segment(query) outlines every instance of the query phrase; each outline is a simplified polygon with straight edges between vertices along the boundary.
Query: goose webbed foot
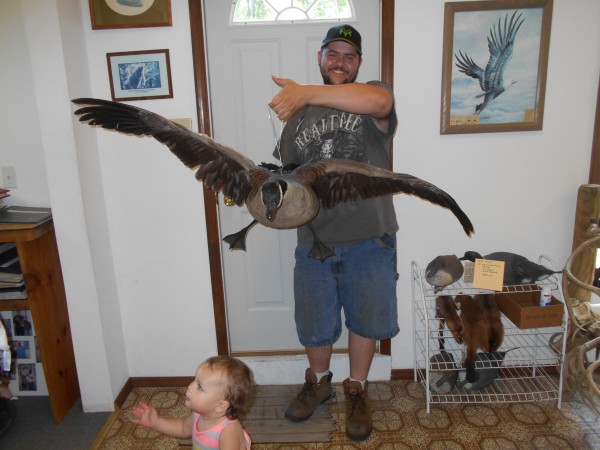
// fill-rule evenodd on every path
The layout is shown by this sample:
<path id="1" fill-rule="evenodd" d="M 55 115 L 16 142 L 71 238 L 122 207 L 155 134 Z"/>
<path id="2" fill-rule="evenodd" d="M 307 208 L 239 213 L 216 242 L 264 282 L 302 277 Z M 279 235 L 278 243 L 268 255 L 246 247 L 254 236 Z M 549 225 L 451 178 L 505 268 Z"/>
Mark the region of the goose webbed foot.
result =
<path id="1" fill-rule="evenodd" d="M 246 237 L 249 231 L 254 225 L 258 223 L 255 219 L 250 224 L 239 231 L 235 233 L 228 235 L 223 238 L 223 241 L 229 244 L 231 250 L 246 250 Z"/>
<path id="2" fill-rule="evenodd" d="M 309 222 L 308 227 L 311 231 L 313 235 L 313 245 L 308 255 L 313 258 L 318 260 L 323 261 L 327 258 L 336 254 L 322 242 L 317 236 L 315 230 Z"/>

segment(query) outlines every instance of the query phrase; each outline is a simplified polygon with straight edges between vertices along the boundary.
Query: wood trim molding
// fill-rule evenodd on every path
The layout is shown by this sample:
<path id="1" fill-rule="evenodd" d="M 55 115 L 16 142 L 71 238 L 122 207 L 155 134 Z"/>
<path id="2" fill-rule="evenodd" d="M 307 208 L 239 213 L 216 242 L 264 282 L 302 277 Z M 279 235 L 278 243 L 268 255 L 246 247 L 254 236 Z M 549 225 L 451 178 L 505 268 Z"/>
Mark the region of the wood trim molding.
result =
<path id="1" fill-rule="evenodd" d="M 388 84 L 393 88 L 394 76 L 394 22 L 395 0 L 382 0 L 381 5 L 381 80 Z"/>
<path id="2" fill-rule="evenodd" d="M 395 0 L 382 0 L 381 5 L 381 81 L 387 82 L 393 90 L 394 66 L 394 22 Z M 379 352 L 384 355 L 391 355 L 391 339 L 386 339 L 379 342 Z M 390 160 L 393 168 L 393 159 L 394 153 L 392 144 L 390 151 L 391 155 Z"/>
<path id="3" fill-rule="evenodd" d="M 119 408 L 121 408 L 125 402 L 127 398 L 127 397 L 132 390 L 133 388 L 131 380 L 131 378 L 128 378 L 126 382 L 122 388 L 114 401 L 115 406 Z"/>
<path id="4" fill-rule="evenodd" d="M 590 165 L 589 180 L 589 184 L 600 184 L 600 79 L 599 81 L 597 99 L 594 131 L 592 145 L 592 151 Z"/>
<path id="5" fill-rule="evenodd" d="M 230 351 L 229 346 L 226 314 L 222 258 L 218 222 L 218 208 L 217 195 L 208 189 L 204 189 L 204 201 L 212 290 L 218 355 L 228 355 Z M 192 50 L 198 119 L 198 128 L 201 133 L 211 135 L 211 130 L 205 44 L 204 39 L 203 12 L 203 0 L 188 0 L 191 32 Z M 394 60 L 394 10 L 395 0 L 381 0 L 381 6 L 382 36 L 381 73 L 382 80 L 393 86 Z M 380 342 L 380 354 L 391 355 L 391 338 Z"/>
<path id="6" fill-rule="evenodd" d="M 217 347 L 218 355 L 229 355 L 229 348 L 226 315 L 223 272 L 222 268 L 221 247 L 218 222 L 218 195 L 209 189 L 203 188 L 204 202 L 211 280 Z M 198 116 L 198 128 L 201 133 L 211 135 L 210 113 L 205 44 L 204 39 L 203 0 L 189 0 L 189 10 L 192 46 L 192 52 Z"/>
<path id="7" fill-rule="evenodd" d="M 414 369 L 392 369 L 391 374 L 391 380 L 410 380 L 414 378 Z"/>
<path id="8" fill-rule="evenodd" d="M 191 376 L 186 377 L 129 377 L 114 402 L 116 407 L 121 408 L 125 402 L 128 396 L 135 387 L 187 387 L 195 378 Z"/>

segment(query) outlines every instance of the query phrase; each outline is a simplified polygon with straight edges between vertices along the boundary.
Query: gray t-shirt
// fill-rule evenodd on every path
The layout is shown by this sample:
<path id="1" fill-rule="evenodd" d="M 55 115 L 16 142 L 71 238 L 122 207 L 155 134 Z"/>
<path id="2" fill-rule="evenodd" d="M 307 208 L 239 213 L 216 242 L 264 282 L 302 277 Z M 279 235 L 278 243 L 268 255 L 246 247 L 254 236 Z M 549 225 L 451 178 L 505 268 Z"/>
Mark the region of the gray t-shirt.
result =
<path id="1" fill-rule="evenodd" d="M 389 150 L 397 124 L 397 119 L 394 107 L 390 116 L 389 131 L 385 133 L 378 129 L 373 119 L 367 115 L 352 114 L 334 109 L 316 106 L 307 106 L 294 115 L 286 124 L 282 133 L 280 150 L 275 150 L 273 155 L 282 161 L 283 165 L 294 163 L 299 165 L 329 158 L 348 159 L 391 170 Z M 365 240 L 379 237 L 386 233 L 395 233 L 398 229 L 392 197 L 388 195 L 354 202 L 345 202 L 331 209 L 321 208 L 312 225 L 321 241 L 328 246 L 350 245 Z M 313 234 L 306 226 L 298 227 L 298 246 L 311 246 L 313 242 Z M 368 83 L 381 85 L 389 89 L 388 85 L 379 81 L 372 81 Z"/>

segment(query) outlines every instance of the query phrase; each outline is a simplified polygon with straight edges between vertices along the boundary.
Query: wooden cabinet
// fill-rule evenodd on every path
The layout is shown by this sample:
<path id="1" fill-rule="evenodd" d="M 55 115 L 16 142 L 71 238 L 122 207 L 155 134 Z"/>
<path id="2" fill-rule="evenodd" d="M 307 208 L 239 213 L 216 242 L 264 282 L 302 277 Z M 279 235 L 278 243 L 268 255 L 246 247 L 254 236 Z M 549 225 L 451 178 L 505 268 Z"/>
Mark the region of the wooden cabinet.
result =
<path id="1" fill-rule="evenodd" d="M 0 242 L 15 242 L 25 280 L 28 297 L 23 300 L 0 300 L 0 310 L 30 310 L 36 333 L 55 423 L 60 423 L 68 413 L 79 398 L 80 394 L 65 292 L 61 268 L 52 218 L 40 224 L 14 224 L 0 223 Z"/>

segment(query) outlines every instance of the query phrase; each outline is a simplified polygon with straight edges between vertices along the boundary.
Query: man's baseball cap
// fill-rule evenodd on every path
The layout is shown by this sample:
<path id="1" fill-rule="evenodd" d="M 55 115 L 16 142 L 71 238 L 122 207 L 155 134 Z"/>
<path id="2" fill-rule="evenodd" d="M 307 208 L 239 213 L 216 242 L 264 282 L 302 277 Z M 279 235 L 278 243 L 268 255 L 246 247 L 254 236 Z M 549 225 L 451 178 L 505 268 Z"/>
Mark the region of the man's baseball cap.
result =
<path id="1" fill-rule="evenodd" d="M 359 32 L 353 27 L 347 24 L 335 26 L 329 29 L 326 36 L 322 42 L 322 49 L 330 43 L 336 41 L 341 41 L 346 42 L 350 44 L 357 50 L 360 55 L 362 55 L 361 42 L 361 36 Z"/>

